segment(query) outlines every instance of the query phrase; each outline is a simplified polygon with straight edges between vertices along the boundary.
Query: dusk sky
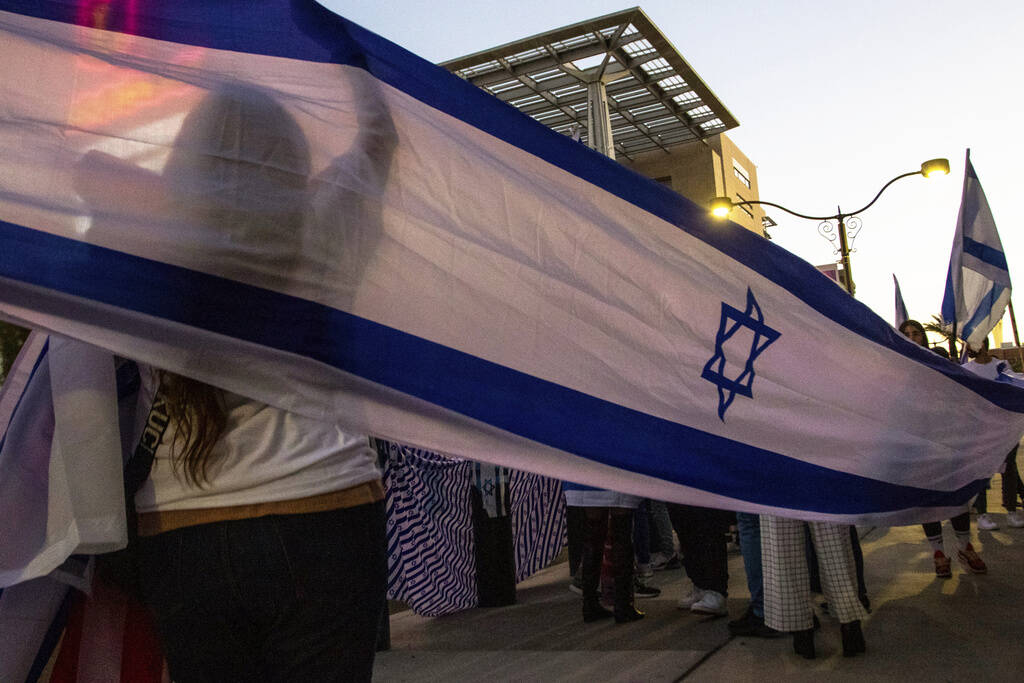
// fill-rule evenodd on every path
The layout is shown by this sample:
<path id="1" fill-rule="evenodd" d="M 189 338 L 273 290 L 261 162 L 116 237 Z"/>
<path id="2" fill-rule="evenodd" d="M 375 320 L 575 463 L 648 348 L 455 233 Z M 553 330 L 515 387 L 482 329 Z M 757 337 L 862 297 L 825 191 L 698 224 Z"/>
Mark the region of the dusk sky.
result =
<path id="1" fill-rule="evenodd" d="M 757 166 L 761 198 L 806 214 L 822 215 L 855 209 L 869 202 L 888 180 L 936 156 L 950 159 L 951 175 L 937 180 L 914 177 L 896 182 L 862 217 L 864 223 L 851 256 L 858 297 L 889 322 L 893 320 L 893 272 L 898 276 L 910 316 L 925 321 L 939 311 L 962 188 L 965 149 L 970 147 L 972 161 L 992 208 L 1015 285 L 1024 286 L 1024 232 L 1019 228 L 1020 166 L 1024 153 L 1020 128 L 1024 55 L 1019 45 L 1024 24 L 1024 4 L 1007 0 L 965 3 L 948 0 L 842 1 L 776 0 L 771 2 L 650 0 L 640 5 L 741 124 L 727 133 Z M 593 0 L 494 2 L 392 0 L 382 3 L 327 0 L 327 7 L 435 63 L 631 7 L 628 3 Z M 817 224 L 770 209 L 769 214 L 779 225 L 770 230 L 775 242 L 816 265 L 836 261 L 831 244 L 817 234 Z"/>

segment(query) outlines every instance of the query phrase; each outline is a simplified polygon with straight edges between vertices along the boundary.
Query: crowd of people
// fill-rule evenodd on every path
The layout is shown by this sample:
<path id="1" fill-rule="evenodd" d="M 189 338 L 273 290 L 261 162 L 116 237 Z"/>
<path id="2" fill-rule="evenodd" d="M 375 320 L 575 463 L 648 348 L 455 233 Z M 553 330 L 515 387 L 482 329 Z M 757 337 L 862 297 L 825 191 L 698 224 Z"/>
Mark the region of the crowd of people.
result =
<path id="1" fill-rule="evenodd" d="M 844 657 L 867 652 L 861 622 L 872 611 L 864 576 L 864 562 L 856 527 L 826 522 L 804 522 L 777 516 L 725 511 L 647 500 L 591 489 L 587 499 L 580 496 L 582 486 L 565 483 L 568 510 L 571 587 L 583 595 L 583 618 L 585 622 L 613 616 L 618 624 L 644 617 L 634 604 L 634 598 L 656 597 L 661 592 L 643 582 L 656 571 L 685 568 L 693 589 L 678 600 L 677 608 L 707 615 L 725 616 L 728 591 L 727 546 L 735 542 L 742 556 L 750 602 L 742 615 L 727 624 L 732 635 L 771 638 L 790 634 L 794 652 L 807 659 L 815 659 L 814 633 L 821 625 L 812 605 L 811 593 L 823 595 L 820 607 L 838 620 Z M 1024 488 L 1016 466 L 1016 446 L 1006 456 L 1002 470 L 1002 502 L 1008 527 L 1024 527 Z M 957 546 L 955 556 L 968 573 L 987 574 L 988 567 L 972 544 L 971 511 L 967 507 L 949 520 Z M 922 524 L 922 539 L 932 550 L 936 578 L 952 578 L 952 560 L 944 544 L 941 519 Z M 965 369 L 987 379 L 1016 376 L 1005 362 L 992 356 L 986 339 L 979 350 L 969 349 Z M 606 577 L 614 595 L 614 612 L 602 608 L 599 570 L 606 545 L 612 554 L 615 573 Z M 985 489 L 973 501 L 979 530 L 997 530 L 998 524 L 988 512 Z M 929 349 L 925 328 L 917 320 L 906 320 L 898 330 L 911 341 Z M 586 536 L 580 534 L 581 525 L 572 523 L 582 515 L 586 518 Z M 608 501 L 618 496 L 613 507 L 598 507 L 597 501 Z M 605 536 L 609 518 L 618 531 Z M 950 354 L 938 346 L 931 350 L 948 359 Z"/>
<path id="2" fill-rule="evenodd" d="M 131 589 L 152 613 L 171 678 L 179 682 L 217 680 L 369 680 L 385 600 L 386 578 L 384 492 L 375 453 L 366 436 L 346 433 L 329 421 L 313 419 L 153 367 L 136 367 L 136 391 L 120 417 L 129 453 L 125 488 L 133 518 Z M 752 601 L 743 615 L 728 624 L 734 634 L 771 638 L 790 632 L 796 654 L 813 659 L 816 618 L 808 595 L 820 590 L 840 626 L 845 656 L 866 652 L 861 623 L 870 610 L 857 534 L 848 526 L 660 502 L 566 483 L 572 586 L 582 594 L 582 621 L 635 622 L 645 617 L 634 601 L 660 593 L 643 582 L 656 569 L 684 568 L 693 585 L 678 608 L 717 617 L 728 614 L 727 529 L 734 526 Z M 220 275 L 243 278 L 249 270 L 288 269 L 308 228 L 328 216 L 351 215 L 364 227 L 344 254 L 326 254 L 324 263 L 337 264 L 339 282 L 356 283 L 380 233 L 371 213 L 336 177 L 385 178 L 396 142 L 395 128 L 377 92 L 354 84 L 360 103 L 358 133 L 350 151 L 307 187 L 310 150 L 297 125 L 278 102 L 245 87 L 211 91 L 186 118 L 164 173 L 174 196 L 162 198 L 183 224 L 202 226 L 215 239 L 227 234 L 251 251 L 238 274 L 227 268 Z M 113 159 L 94 151 L 84 157 L 75 188 L 96 212 L 91 230 L 102 236 L 109 206 L 124 199 L 104 179 L 103 170 L 125 172 Z M 1006 456 L 1002 493 L 1009 526 L 1024 526 L 1015 449 Z M 951 520 L 957 542 L 957 558 L 976 574 L 988 569 L 971 543 L 970 516 L 966 509 Z M 923 525 L 939 578 L 952 575 L 939 520 Z M 990 380 L 1007 370 L 989 354 L 986 344 L 966 368 Z M 227 185 L 212 199 L 186 201 L 175 194 L 201 184 L 196 178 Z M 983 491 L 975 501 L 980 529 L 995 529 Z M 928 345 L 921 324 L 909 320 L 900 329 L 911 341 Z M 264 196 L 268 205 L 253 213 L 247 197 Z"/>
<path id="3" fill-rule="evenodd" d="M 257 679 L 273 671 L 285 679 L 307 674 L 320 681 L 343 676 L 370 677 L 385 586 L 383 491 L 374 453 L 365 439 L 174 374 L 142 367 L 140 374 L 135 457 L 146 465 L 134 483 L 141 598 L 152 611 L 174 680 Z M 678 608 L 710 616 L 728 615 L 728 543 L 734 542 L 742 556 L 750 602 L 743 614 L 727 624 L 731 634 L 774 639 L 789 633 L 795 654 L 815 658 L 814 631 L 820 627 L 810 594 L 821 593 L 828 613 L 838 621 L 844 657 L 867 651 L 861 623 L 871 610 L 858 536 L 855 527 L 661 502 L 565 482 L 572 587 L 582 595 L 582 619 L 587 623 L 609 619 L 621 625 L 644 618 L 636 599 L 655 597 L 661 592 L 645 582 L 655 571 L 685 569 L 693 588 L 678 600 Z M 988 568 L 971 542 L 971 512 L 966 509 L 950 520 L 957 546 L 955 558 L 970 572 L 984 575 Z M 1008 526 L 1024 526 L 1017 501 L 1024 493 L 1013 449 L 1005 458 L 1001 487 Z M 930 544 L 937 578 L 951 577 L 951 557 L 944 546 L 941 519 L 923 525 L 922 542 Z M 989 379 L 1010 372 L 984 345 L 965 367 Z M 928 345 L 921 325 L 910 319 L 899 330 L 916 344 Z M 980 528 L 993 529 L 983 491 L 974 502 Z"/>

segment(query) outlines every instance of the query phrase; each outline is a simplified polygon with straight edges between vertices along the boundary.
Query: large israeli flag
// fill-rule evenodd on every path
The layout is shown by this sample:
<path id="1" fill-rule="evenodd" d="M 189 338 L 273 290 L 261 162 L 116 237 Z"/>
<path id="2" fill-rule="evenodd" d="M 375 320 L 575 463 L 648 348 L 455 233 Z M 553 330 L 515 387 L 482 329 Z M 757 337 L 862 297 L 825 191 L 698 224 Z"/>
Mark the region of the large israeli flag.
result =
<path id="1" fill-rule="evenodd" d="M 942 518 L 961 509 L 1024 431 L 1024 394 L 1010 385 L 982 380 L 913 344 L 807 264 L 748 230 L 711 222 L 700 207 L 530 119 L 463 81 L 305 0 L 46 2 L 3 1 L 0 10 L 0 315 L 292 410 L 406 444 L 658 499 L 813 519 L 890 524 Z M 920 402 L 921 395 L 943 395 L 942 402 Z"/>
<path id="2" fill-rule="evenodd" d="M 1011 297 L 1011 285 L 1006 259 L 991 211 L 979 180 L 971 162 L 968 149 L 966 157 L 962 199 L 955 232 L 941 311 L 942 321 L 947 325 L 956 325 L 956 336 L 977 350 L 989 333 L 1002 318 Z"/>

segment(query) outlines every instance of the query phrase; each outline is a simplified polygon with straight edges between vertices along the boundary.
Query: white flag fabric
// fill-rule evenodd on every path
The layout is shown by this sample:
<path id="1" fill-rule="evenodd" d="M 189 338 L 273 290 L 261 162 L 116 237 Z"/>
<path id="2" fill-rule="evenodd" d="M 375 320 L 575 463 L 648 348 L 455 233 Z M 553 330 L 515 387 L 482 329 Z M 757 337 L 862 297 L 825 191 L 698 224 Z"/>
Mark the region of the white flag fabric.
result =
<path id="1" fill-rule="evenodd" d="M 74 340 L 32 333 L 17 358 L 0 393 L 0 587 L 47 575 L 61 566 L 70 554 L 107 552 L 124 547 L 127 543 L 122 476 L 122 454 L 113 373 L 113 358 L 108 353 Z"/>
<path id="2" fill-rule="evenodd" d="M 737 225 L 712 222 L 700 207 L 532 120 L 471 85 L 314 4 L 302 0 L 109 2 L 97 13 L 59 2 L 0 3 L 0 315 L 291 410 L 409 445 L 657 499 L 811 519 L 888 524 L 945 518 L 963 508 L 1024 430 L 1024 393 L 1009 385 L 982 380 L 912 343 L 801 260 Z M 946 396 L 943 402 L 919 402 L 921 395 Z"/>
<path id="3" fill-rule="evenodd" d="M 963 191 L 950 260 L 941 312 L 943 324 L 956 326 L 956 335 L 976 350 L 1003 316 L 1011 295 L 1011 284 L 1006 259 L 991 211 L 979 180 L 971 162 L 968 149 L 966 158 Z"/>
<path id="4" fill-rule="evenodd" d="M 4 635 L 0 643 L 0 681 L 38 681 L 61 637 L 70 603 L 68 585 L 49 577 L 42 577 L 13 586 L 0 589 L 0 634 Z"/>
<path id="5" fill-rule="evenodd" d="M 893 276 L 895 295 L 895 305 L 894 326 L 898 329 L 909 317 L 906 306 L 903 299 L 898 281 L 894 273 Z"/>

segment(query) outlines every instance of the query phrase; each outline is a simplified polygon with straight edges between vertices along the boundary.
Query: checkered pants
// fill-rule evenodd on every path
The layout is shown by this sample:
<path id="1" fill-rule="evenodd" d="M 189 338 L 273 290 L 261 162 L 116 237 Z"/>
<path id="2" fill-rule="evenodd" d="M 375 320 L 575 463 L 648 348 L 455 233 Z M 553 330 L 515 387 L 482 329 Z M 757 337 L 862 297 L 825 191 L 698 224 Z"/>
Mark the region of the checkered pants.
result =
<path id="1" fill-rule="evenodd" d="M 761 515 L 761 532 L 764 592 L 764 611 L 765 623 L 776 630 L 789 632 L 810 629 L 813 625 L 813 612 L 810 602 L 810 589 L 805 547 L 804 524 L 809 525 L 819 565 L 822 588 L 832 614 L 842 623 L 863 619 L 868 615 L 859 600 L 853 555 L 848 526 L 819 522 L 806 522 L 769 515 Z"/>

